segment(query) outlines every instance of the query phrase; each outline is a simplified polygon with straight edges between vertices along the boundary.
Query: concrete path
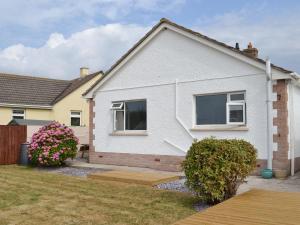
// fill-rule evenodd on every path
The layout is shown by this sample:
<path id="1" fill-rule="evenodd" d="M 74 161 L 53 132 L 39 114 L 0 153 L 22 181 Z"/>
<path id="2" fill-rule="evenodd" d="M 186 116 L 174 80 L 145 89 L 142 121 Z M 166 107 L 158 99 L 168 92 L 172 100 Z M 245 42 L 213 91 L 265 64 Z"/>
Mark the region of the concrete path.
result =
<path id="1" fill-rule="evenodd" d="M 250 189 L 257 188 L 267 190 L 275 191 L 292 192 L 300 192 L 300 172 L 298 172 L 292 177 L 290 177 L 286 179 L 264 179 L 258 176 L 251 176 L 247 178 L 247 183 L 242 184 L 239 188 L 238 190 L 238 194 L 240 194 L 250 190 Z"/>

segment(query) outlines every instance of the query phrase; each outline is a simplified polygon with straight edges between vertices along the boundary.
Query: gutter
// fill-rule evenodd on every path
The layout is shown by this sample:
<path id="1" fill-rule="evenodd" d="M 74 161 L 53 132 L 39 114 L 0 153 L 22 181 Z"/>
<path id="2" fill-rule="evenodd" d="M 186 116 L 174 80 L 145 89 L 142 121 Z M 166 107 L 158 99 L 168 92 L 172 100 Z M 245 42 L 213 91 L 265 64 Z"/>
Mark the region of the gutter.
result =
<path id="1" fill-rule="evenodd" d="M 1 108 L 2 107 L 6 107 L 21 108 L 25 108 L 40 109 L 51 109 L 54 107 L 50 105 L 34 105 L 18 104 L 14 104 L 4 103 L 0 103 Z"/>
<path id="2" fill-rule="evenodd" d="M 290 72 L 291 77 L 297 80 L 299 80 L 300 79 L 300 75 L 297 73 L 296 72 L 292 72 L 291 74 Z"/>
<path id="3" fill-rule="evenodd" d="M 267 83 L 266 81 L 267 98 L 267 102 L 266 100 L 267 106 L 267 142 L 268 158 L 267 163 L 268 169 L 272 169 L 273 151 L 273 117 L 272 112 L 273 108 L 272 104 L 273 104 L 271 97 L 272 97 L 272 78 L 271 67 L 271 63 L 269 58 L 267 58 L 266 61 L 266 77 Z"/>

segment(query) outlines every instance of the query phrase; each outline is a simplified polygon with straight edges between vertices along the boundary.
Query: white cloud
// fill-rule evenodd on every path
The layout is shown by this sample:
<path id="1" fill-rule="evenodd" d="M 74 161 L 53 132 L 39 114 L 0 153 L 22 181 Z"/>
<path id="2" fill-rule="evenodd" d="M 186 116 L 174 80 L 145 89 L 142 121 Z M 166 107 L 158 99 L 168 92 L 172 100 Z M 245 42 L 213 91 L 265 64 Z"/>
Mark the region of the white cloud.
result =
<path id="1" fill-rule="evenodd" d="M 66 39 L 62 34 L 56 33 L 51 34 L 49 38 L 45 44 L 37 49 L 19 44 L 10 46 L 0 51 L 0 71 L 4 71 L 12 73 L 43 75 L 55 78 L 67 79 L 76 77 L 81 66 L 86 66 L 90 67 L 92 71 L 106 69 L 132 46 L 138 39 L 142 37 L 149 28 L 133 24 L 125 24 L 114 23 L 87 29 L 81 32 L 75 33 Z"/>
<path id="2" fill-rule="evenodd" d="M 68 21 L 71 22 L 76 19 L 78 23 L 90 22 L 99 17 L 99 15 L 111 20 L 116 20 L 133 13 L 134 12 L 158 12 L 162 13 L 177 9 L 185 3 L 185 0 L 175 0 L 171 1 L 165 0 L 87 0 L 63 0 L 65 1 L 57 0 L 12 0 L 8 1 L 3 1 L 0 3 L 1 11 L 0 27 L 6 26 L 17 25 L 24 27 L 36 28 L 53 23 L 64 22 Z"/>
<path id="3" fill-rule="evenodd" d="M 271 57 L 272 62 L 283 67 L 300 72 L 300 46 L 299 42 L 300 32 L 300 25 L 299 27 L 300 16 L 298 12 L 291 11 L 287 14 L 280 14 L 267 17 L 261 16 L 260 11 L 263 9 L 259 8 L 257 10 L 251 9 L 244 9 L 240 11 L 228 13 L 210 18 L 199 19 L 198 24 L 195 28 L 204 34 L 231 45 L 234 46 L 236 42 L 239 42 L 241 48 L 245 48 L 250 41 L 259 49 L 259 54 L 261 58 Z"/>

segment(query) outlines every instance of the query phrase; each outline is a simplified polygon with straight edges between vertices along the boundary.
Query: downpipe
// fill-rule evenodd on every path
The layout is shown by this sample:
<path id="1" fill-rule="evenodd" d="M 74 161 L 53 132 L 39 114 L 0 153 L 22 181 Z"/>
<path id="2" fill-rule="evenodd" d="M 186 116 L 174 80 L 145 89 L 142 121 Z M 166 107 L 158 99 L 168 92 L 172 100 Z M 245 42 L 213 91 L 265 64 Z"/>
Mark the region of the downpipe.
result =
<path id="1" fill-rule="evenodd" d="M 267 83 L 266 81 L 267 91 L 267 134 L 268 142 L 267 140 L 268 158 L 267 165 L 268 169 L 272 169 L 273 151 L 273 117 L 272 112 L 273 108 L 272 103 L 273 105 L 272 98 L 272 77 L 271 66 L 271 62 L 269 58 L 267 58 L 266 61 L 266 75 Z"/>

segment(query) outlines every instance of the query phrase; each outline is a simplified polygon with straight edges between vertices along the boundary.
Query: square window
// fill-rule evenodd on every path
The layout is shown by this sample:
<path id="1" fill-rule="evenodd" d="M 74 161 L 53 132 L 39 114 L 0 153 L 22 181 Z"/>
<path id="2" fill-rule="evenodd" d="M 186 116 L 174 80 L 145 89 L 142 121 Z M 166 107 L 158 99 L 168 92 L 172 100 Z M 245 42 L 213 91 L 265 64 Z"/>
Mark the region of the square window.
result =
<path id="1" fill-rule="evenodd" d="M 122 109 L 123 109 L 123 107 L 124 103 L 122 102 L 115 102 L 117 103 L 112 103 L 111 109 L 115 110 Z"/>
<path id="2" fill-rule="evenodd" d="M 245 124 L 246 117 L 245 102 L 245 92 L 236 92 L 234 93 L 230 93 L 209 95 L 195 96 L 196 110 L 196 125 L 214 125 L 231 124 L 240 125 Z"/>
<path id="3" fill-rule="evenodd" d="M 227 95 L 225 94 L 221 94 L 219 95 L 214 95 L 196 96 L 196 114 L 197 118 L 196 119 L 197 125 L 205 125 L 222 124 L 226 124 L 226 109 Z"/>
<path id="4" fill-rule="evenodd" d="M 116 111 L 115 114 L 115 130 L 124 130 L 124 111 Z"/>
<path id="5" fill-rule="evenodd" d="M 125 122 L 126 120 L 125 127 L 126 125 L 126 130 L 146 130 L 146 101 L 132 101 L 130 102 L 126 102 L 125 107 L 125 113 L 126 111 L 125 118 Z"/>
<path id="6" fill-rule="evenodd" d="M 81 112 L 79 111 L 71 111 L 71 116 L 70 120 L 71 120 L 70 122 L 71 126 L 81 126 Z"/>
<path id="7" fill-rule="evenodd" d="M 25 110 L 23 109 L 13 109 L 12 112 L 12 118 L 15 119 L 25 119 Z"/>
<path id="8" fill-rule="evenodd" d="M 230 101 L 244 101 L 244 93 L 233 93 L 231 94 L 230 95 Z"/>
<path id="9" fill-rule="evenodd" d="M 245 120 L 244 115 L 245 110 L 244 107 L 244 103 L 240 103 L 233 104 L 235 103 L 229 103 L 228 106 L 228 123 L 231 124 L 243 124 Z"/>
<path id="10" fill-rule="evenodd" d="M 116 131 L 133 130 L 146 130 L 147 128 L 146 115 L 146 100 L 138 100 L 134 101 L 128 101 L 112 103 L 112 107 L 110 108 L 113 110 L 114 126 L 114 130 Z"/>

